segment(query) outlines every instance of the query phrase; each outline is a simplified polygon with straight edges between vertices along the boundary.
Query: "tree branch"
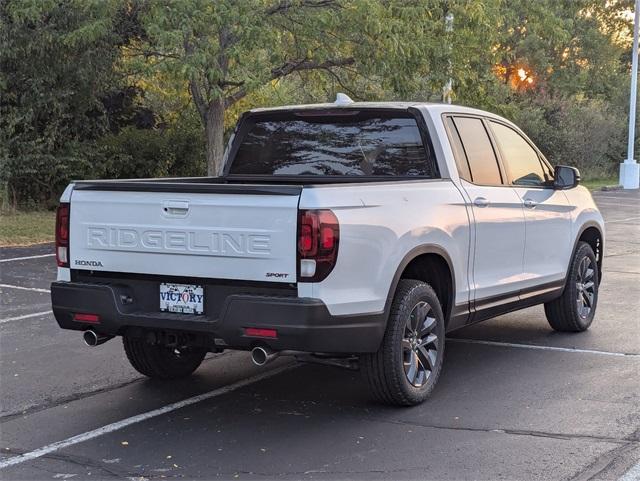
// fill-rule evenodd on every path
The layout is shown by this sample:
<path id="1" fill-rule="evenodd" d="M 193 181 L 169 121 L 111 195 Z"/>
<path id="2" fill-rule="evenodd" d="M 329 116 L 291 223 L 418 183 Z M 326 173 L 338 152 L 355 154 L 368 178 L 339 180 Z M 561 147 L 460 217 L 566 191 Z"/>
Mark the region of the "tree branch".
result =
<path id="1" fill-rule="evenodd" d="M 166 53 L 152 50 L 138 49 L 132 49 L 130 50 L 135 51 L 134 56 L 141 56 L 145 58 L 153 57 L 158 58 L 162 58 L 179 59 L 181 58 L 178 54 Z"/>
<path id="2" fill-rule="evenodd" d="M 345 84 L 340 76 L 332 69 L 329 68 L 324 70 L 333 77 L 337 82 L 340 86 L 343 91 L 348 93 L 351 97 L 355 97 L 357 99 L 365 97 L 361 94 L 360 94 Z"/>
<path id="3" fill-rule="evenodd" d="M 222 80 L 218 82 L 218 86 L 222 89 L 226 87 L 242 87 L 245 83 L 245 81 Z"/>
<path id="4" fill-rule="evenodd" d="M 192 74 L 189 80 L 189 88 L 192 98 L 204 125 L 206 126 L 207 117 L 208 103 L 202 93 L 201 89 L 196 80 L 194 75 Z M 185 34 L 183 42 L 183 47 L 185 52 L 185 56 L 188 57 L 193 54 L 193 45 L 190 43 L 188 34 Z"/>
<path id="5" fill-rule="evenodd" d="M 351 57 L 340 59 L 331 59 L 320 62 L 306 59 L 288 62 L 277 68 L 272 69 L 269 81 L 284 77 L 294 72 L 314 70 L 329 70 L 336 67 L 343 67 L 351 65 L 355 63 L 355 59 Z M 247 95 L 247 90 L 243 88 L 225 98 L 225 107 L 229 107 Z"/>
<path id="6" fill-rule="evenodd" d="M 338 2 L 335 0 L 304 0 L 300 2 L 293 2 L 290 0 L 282 0 L 266 10 L 266 15 L 273 15 L 287 12 L 292 8 L 298 7 L 299 8 L 322 8 L 326 7 L 337 6 Z"/>
<path id="7" fill-rule="evenodd" d="M 271 70 L 271 80 L 285 76 L 293 72 L 298 71 L 322 69 L 326 69 L 336 67 L 341 67 L 354 64 L 356 60 L 352 57 L 349 57 L 341 59 L 330 59 L 323 62 L 314 61 L 306 59 L 288 62 L 277 68 Z"/>

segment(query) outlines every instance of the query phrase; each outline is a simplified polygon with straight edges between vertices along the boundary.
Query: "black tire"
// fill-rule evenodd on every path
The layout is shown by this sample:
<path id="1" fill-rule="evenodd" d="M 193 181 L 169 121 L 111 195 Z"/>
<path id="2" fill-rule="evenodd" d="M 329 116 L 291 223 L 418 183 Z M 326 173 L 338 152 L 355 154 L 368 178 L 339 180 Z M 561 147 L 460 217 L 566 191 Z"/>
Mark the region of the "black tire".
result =
<path id="1" fill-rule="evenodd" d="M 545 314 L 550 325 L 554 330 L 564 332 L 582 332 L 588 329 L 592 322 L 595 314 L 598 298 L 599 274 L 595 255 L 590 245 L 585 242 L 579 242 L 575 252 L 568 272 L 566 284 L 562 295 L 558 298 L 545 304 Z"/>
<path id="2" fill-rule="evenodd" d="M 386 404 L 402 406 L 416 405 L 427 399 L 436 384 L 442 368 L 445 342 L 445 333 L 444 318 L 439 300 L 433 289 L 426 283 L 416 280 L 402 279 L 399 283 L 392 305 L 384 337 L 377 353 L 362 355 L 360 359 L 361 370 L 372 394 L 375 399 Z M 414 378 L 414 382 L 409 381 L 410 376 Z"/>
<path id="3" fill-rule="evenodd" d="M 162 379 L 178 379 L 187 377 L 193 373 L 200 365 L 207 351 L 199 348 L 191 348 L 178 351 L 164 346 L 147 343 L 143 338 L 129 337 L 125 335 L 123 341 L 125 352 L 130 363 L 140 373 L 151 378 Z"/>

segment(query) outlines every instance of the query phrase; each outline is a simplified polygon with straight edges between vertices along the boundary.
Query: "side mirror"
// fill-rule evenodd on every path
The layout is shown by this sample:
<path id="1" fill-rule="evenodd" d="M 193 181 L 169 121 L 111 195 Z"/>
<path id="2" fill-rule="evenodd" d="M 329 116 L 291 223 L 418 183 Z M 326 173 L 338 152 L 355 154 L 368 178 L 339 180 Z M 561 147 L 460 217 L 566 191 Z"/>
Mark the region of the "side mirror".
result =
<path id="1" fill-rule="evenodd" d="M 579 170 L 577 168 L 568 166 L 559 165 L 555 167 L 554 176 L 555 177 L 554 184 L 554 188 L 559 190 L 563 190 L 570 189 L 577 186 L 581 179 Z"/>

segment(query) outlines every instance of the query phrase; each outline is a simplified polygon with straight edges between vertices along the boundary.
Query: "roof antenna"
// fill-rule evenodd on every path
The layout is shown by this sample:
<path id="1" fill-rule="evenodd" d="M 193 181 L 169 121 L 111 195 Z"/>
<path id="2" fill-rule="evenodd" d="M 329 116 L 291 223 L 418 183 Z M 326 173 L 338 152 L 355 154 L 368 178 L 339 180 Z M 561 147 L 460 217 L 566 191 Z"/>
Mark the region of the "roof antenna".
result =
<path id="1" fill-rule="evenodd" d="M 335 102 L 333 103 L 337 106 L 346 106 L 351 104 L 355 102 L 347 95 L 343 93 L 337 93 Z"/>

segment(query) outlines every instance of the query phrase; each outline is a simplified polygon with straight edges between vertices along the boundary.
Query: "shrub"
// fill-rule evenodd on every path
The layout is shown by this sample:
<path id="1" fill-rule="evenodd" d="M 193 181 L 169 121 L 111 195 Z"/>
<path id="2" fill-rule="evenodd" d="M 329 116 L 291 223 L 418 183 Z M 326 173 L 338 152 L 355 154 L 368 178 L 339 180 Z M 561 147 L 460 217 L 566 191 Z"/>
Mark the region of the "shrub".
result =
<path id="1" fill-rule="evenodd" d="M 11 155 L 3 155 L 0 159 L 0 182 L 4 185 L 5 197 L 9 206 L 30 209 L 41 207 L 49 208 L 57 203 L 57 198 L 67 184 L 69 179 L 90 177 L 94 171 L 91 160 L 94 156 L 91 144 L 75 141 L 69 141 L 64 147 L 55 152 L 51 152 L 37 143 L 19 143 L 20 148 L 13 151 Z"/>
<path id="2" fill-rule="evenodd" d="M 22 209 L 51 208 L 57 204 L 60 195 L 68 183 L 73 180 L 111 178 L 136 178 L 174 176 L 197 176 L 206 174 L 206 166 L 201 128 L 180 127 L 164 129 L 138 129 L 134 127 L 126 127 L 116 134 L 108 134 L 95 142 L 69 142 L 62 151 L 52 153 L 38 147 L 27 143 L 21 144 L 22 150 L 16 155 L 0 155 L 0 197 L 3 208 L 18 208 Z"/>
<path id="3" fill-rule="evenodd" d="M 175 176 L 191 176 L 204 175 L 206 168 L 201 130 L 177 127 L 164 130 L 158 129 L 138 129 L 134 127 L 126 127 L 117 134 L 109 134 L 99 141 L 98 149 L 102 164 L 95 170 L 100 178 L 141 178 Z"/>
<path id="4" fill-rule="evenodd" d="M 617 170 L 618 165 L 624 158 L 627 131 L 624 111 L 610 104 L 597 100 L 560 99 L 538 98 L 534 100 L 527 99 L 511 105 L 505 108 L 505 114 L 523 129 L 553 164 L 571 165 L 579 168 L 583 177 L 588 179 L 613 176 Z"/>

